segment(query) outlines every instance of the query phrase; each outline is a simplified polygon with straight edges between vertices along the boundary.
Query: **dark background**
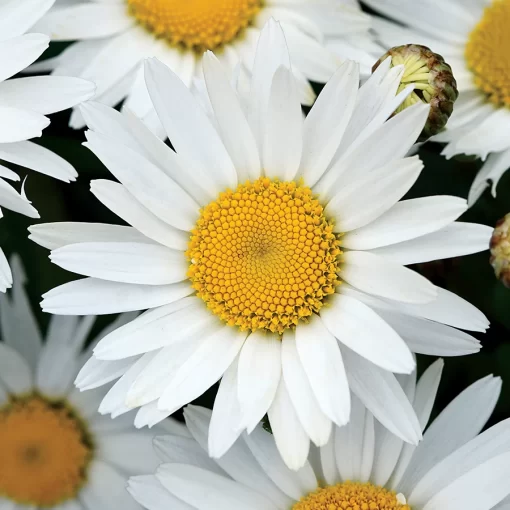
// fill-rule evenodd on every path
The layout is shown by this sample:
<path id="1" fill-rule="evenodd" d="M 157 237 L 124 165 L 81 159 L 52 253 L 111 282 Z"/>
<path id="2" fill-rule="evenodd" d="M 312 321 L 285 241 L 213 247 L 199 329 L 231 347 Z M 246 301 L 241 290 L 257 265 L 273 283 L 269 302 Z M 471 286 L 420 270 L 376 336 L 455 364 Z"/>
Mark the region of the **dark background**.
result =
<path id="1" fill-rule="evenodd" d="M 41 220 L 32 220 L 6 210 L 0 225 L 0 244 L 8 256 L 14 252 L 21 255 L 29 279 L 27 289 L 41 325 L 45 328 L 50 317 L 40 310 L 39 303 L 43 293 L 76 277 L 49 262 L 48 251 L 27 240 L 27 229 L 32 223 L 66 221 L 121 223 L 117 217 L 96 200 L 89 190 L 89 184 L 92 179 L 111 178 L 110 174 L 90 151 L 81 145 L 84 140 L 83 131 L 75 131 L 68 127 L 69 112 L 52 115 L 50 127 L 45 130 L 43 138 L 35 141 L 49 148 L 73 164 L 80 175 L 75 183 L 66 184 L 36 173 L 15 167 L 22 177 L 28 174 L 26 193 L 40 213 Z M 489 262 L 489 251 L 479 254 L 421 265 L 415 268 L 435 283 L 465 298 L 483 311 L 491 321 L 491 327 L 485 335 L 477 335 L 482 341 L 484 349 L 477 355 L 447 359 L 435 411 L 440 410 L 464 388 L 479 378 L 491 373 L 505 378 L 510 364 L 510 291 L 497 281 Z M 460 157 L 448 161 L 440 156 L 441 144 L 426 144 L 419 152 L 426 166 L 419 180 L 406 198 L 445 194 L 467 197 L 469 187 L 482 163 L 478 160 Z M 460 219 L 493 226 L 497 220 L 510 211 L 510 171 L 498 185 L 498 195 L 495 200 L 487 190 L 480 200 Z M 510 417 L 510 381 L 503 385 L 503 392 L 491 422 Z M 211 407 L 216 390 L 212 389 L 199 399 L 200 403 Z M 45 53 L 44 58 L 57 54 L 64 48 L 56 43 Z M 435 359 L 420 355 L 419 360 L 420 372 Z M 113 316 L 105 316 L 98 319 L 98 329 L 112 320 Z"/>

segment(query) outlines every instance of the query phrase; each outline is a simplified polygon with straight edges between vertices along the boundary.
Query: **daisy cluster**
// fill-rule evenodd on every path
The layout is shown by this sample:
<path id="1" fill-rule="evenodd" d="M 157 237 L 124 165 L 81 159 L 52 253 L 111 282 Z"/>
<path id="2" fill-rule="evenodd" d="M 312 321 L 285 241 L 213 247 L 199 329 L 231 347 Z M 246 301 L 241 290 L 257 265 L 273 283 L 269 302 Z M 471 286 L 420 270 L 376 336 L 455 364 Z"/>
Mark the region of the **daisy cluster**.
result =
<path id="1" fill-rule="evenodd" d="M 92 179 L 85 209 L 90 212 L 99 202 L 110 212 L 111 223 L 66 220 L 31 224 L 28 236 L 36 256 L 45 248 L 53 265 L 80 277 L 49 289 L 35 312 L 23 262 L 16 253 L 0 254 L 0 510 L 365 510 L 508 510 L 510 506 L 510 419 L 489 423 L 501 391 L 501 379 L 488 374 L 460 391 L 441 411 L 435 403 L 446 358 L 477 354 L 489 322 L 482 311 L 427 276 L 426 264 L 491 250 L 491 263 L 506 286 L 510 280 L 510 216 L 493 228 L 462 217 L 492 181 L 493 189 L 510 164 L 510 0 L 366 0 L 363 7 L 355 0 L 0 0 L 0 161 L 0 206 L 33 219 L 40 217 L 22 185 L 11 186 L 29 169 L 67 183 L 79 177 L 72 165 L 45 146 L 55 134 L 46 115 L 69 109 L 69 128 L 104 168 L 100 179 Z M 467 197 L 412 194 L 425 166 L 418 154 L 423 142 L 444 143 L 443 156 L 474 155 L 485 160 Z M 193 403 L 207 392 L 214 395 L 210 408 Z M 8 229 L 6 236 L 27 238 L 25 231 Z M 436 358 L 423 371 L 422 354 Z"/>

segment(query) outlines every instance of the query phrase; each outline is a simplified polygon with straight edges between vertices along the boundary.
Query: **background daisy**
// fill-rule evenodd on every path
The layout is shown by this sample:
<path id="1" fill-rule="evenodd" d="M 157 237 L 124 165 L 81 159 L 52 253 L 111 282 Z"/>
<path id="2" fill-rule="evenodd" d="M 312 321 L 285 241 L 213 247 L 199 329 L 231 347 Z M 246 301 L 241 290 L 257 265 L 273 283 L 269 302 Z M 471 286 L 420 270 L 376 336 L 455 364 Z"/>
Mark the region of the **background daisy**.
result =
<path id="1" fill-rule="evenodd" d="M 329 444 L 312 452 L 304 467 L 297 472 L 289 470 L 279 459 L 274 438 L 260 426 L 250 435 L 243 435 L 223 459 L 213 460 L 206 455 L 207 431 L 211 421 L 210 410 L 189 405 L 185 413 L 189 436 L 169 435 L 156 438 L 155 446 L 163 462 L 154 475 L 132 477 L 129 483 L 129 492 L 149 510 L 182 509 L 212 510 L 218 508 L 240 508 L 252 510 L 329 510 L 335 508 L 369 508 L 373 510 L 431 510 L 447 508 L 451 510 L 486 510 L 507 508 L 510 491 L 508 480 L 510 473 L 510 420 L 506 420 L 479 434 L 491 414 L 500 391 L 501 381 L 490 376 L 480 380 L 461 393 L 432 423 L 425 432 L 423 440 L 415 450 L 384 430 L 373 416 L 356 402 L 350 425 L 335 429 Z M 442 366 L 439 360 L 425 372 L 417 385 L 410 379 L 404 382 L 404 386 L 419 415 L 423 428 L 428 422 L 439 380 Z"/>
<path id="2" fill-rule="evenodd" d="M 125 491 L 126 480 L 131 475 L 141 472 L 151 473 L 159 463 L 151 448 L 153 432 L 135 431 L 129 418 L 114 421 L 97 413 L 97 407 L 107 388 L 81 394 L 73 385 L 73 380 L 83 363 L 90 356 L 90 349 L 82 349 L 94 325 L 95 317 L 80 318 L 55 316 L 51 319 L 47 334 L 44 341 L 29 305 L 27 296 L 23 288 L 24 276 L 18 259 L 14 259 L 12 265 L 16 277 L 12 294 L 0 297 L 0 327 L 2 339 L 0 343 L 0 446 L 2 453 L 0 468 L 0 508 L 18 510 L 40 508 L 87 510 L 110 508 L 113 503 L 132 510 L 140 508 Z M 133 318 L 132 314 L 124 314 L 92 341 L 91 348 L 105 334 Z M 180 430 L 169 420 L 159 426 L 161 431 Z"/>
<path id="3" fill-rule="evenodd" d="M 475 155 L 487 160 L 471 186 L 468 201 L 472 204 L 477 200 L 491 181 L 493 196 L 500 177 L 510 166 L 510 61 L 510 36 L 507 28 L 510 21 L 510 3 L 506 0 L 473 0 L 466 2 L 462 0 L 451 0 L 444 2 L 425 0 L 418 5 L 413 0 L 364 0 L 366 4 L 387 17 L 405 26 L 374 17 L 373 27 L 383 45 L 387 47 L 410 43 L 425 45 L 443 56 L 453 69 L 460 93 L 446 131 L 433 139 L 439 142 L 448 142 L 442 153 L 449 158 L 457 154 Z"/>
<path id="4" fill-rule="evenodd" d="M 364 58 L 367 66 L 373 64 L 365 48 L 369 49 L 369 17 L 362 12 L 357 2 L 350 0 L 323 0 L 316 2 L 297 0 L 223 0 L 217 3 L 206 0 L 118 0 L 99 2 L 91 0 L 71 1 L 58 1 L 46 17 L 36 27 L 56 41 L 78 40 L 56 58 L 42 64 L 38 69 L 52 70 L 52 74 L 69 74 L 92 80 L 97 84 L 97 101 L 113 106 L 126 98 L 125 105 L 155 128 L 159 123 L 145 86 L 141 62 L 144 57 L 157 57 L 174 71 L 189 87 L 195 77 L 202 75 L 202 56 L 205 50 L 212 50 L 228 69 L 233 70 L 241 61 L 242 69 L 251 70 L 261 28 L 270 17 L 282 21 L 294 63 L 293 71 L 298 83 L 300 101 L 308 105 L 312 104 L 315 96 L 308 80 L 323 83 L 329 79 L 344 58 Z M 76 109 L 70 124 L 76 128 L 85 126 L 83 120 Z"/>
<path id="5" fill-rule="evenodd" d="M 94 85 L 82 79 L 61 76 L 57 77 L 31 77 L 8 79 L 22 71 L 39 57 L 49 45 L 48 36 L 38 33 L 26 33 L 35 22 L 49 9 L 53 2 L 46 0 L 5 0 L 0 6 L 0 160 L 25 167 L 67 182 L 75 180 L 77 174 L 73 167 L 62 158 L 42 147 L 28 140 L 36 137 L 40 137 L 44 128 L 48 126 L 50 121 L 45 115 L 66 109 L 90 98 L 94 92 Z M 25 195 L 23 188 L 20 195 L 6 180 L 19 181 L 19 176 L 7 167 L 0 165 L 0 206 L 33 218 L 40 217 Z M 4 254 L 0 249 L 0 291 L 4 292 L 12 283 L 12 274 Z"/>
<path id="6" fill-rule="evenodd" d="M 148 89 L 176 152 L 168 148 L 133 115 L 120 113 L 100 104 L 87 104 L 82 110 L 90 128 L 87 145 L 122 183 L 103 180 L 91 183 L 94 195 L 133 227 L 75 223 L 48 224 L 31 227 L 31 239 L 52 250 L 51 260 L 62 268 L 90 277 L 56 288 L 44 296 L 43 310 L 56 314 L 82 314 L 151 309 L 137 319 L 102 339 L 76 381 L 81 390 L 119 379 L 102 403 L 100 411 L 116 416 L 140 406 L 135 425 L 153 425 L 200 395 L 224 375 L 215 405 L 215 426 L 211 432 L 210 454 L 220 457 L 244 429 L 251 431 L 267 411 L 271 423 L 287 423 L 298 432 L 292 448 L 281 450 L 288 465 L 299 468 L 306 460 L 310 439 L 319 446 L 328 440 L 332 424 L 345 425 L 350 415 L 350 387 L 382 423 L 406 441 L 417 442 L 421 436 L 418 420 L 392 373 L 410 373 L 414 368 L 413 352 L 454 356 L 478 352 L 479 341 L 456 328 L 483 332 L 489 324 L 483 315 L 463 300 L 435 286 L 404 265 L 485 250 L 491 231 L 487 226 L 453 222 L 467 208 L 464 200 L 453 197 L 434 197 L 398 202 L 418 177 L 422 166 L 419 159 L 404 157 L 422 129 L 429 107 L 419 103 L 385 122 L 413 87 L 394 97 L 403 68 L 383 64 L 359 91 L 357 65 L 347 61 L 324 89 L 304 124 L 282 31 L 274 21 L 263 32 L 255 62 L 250 107 L 246 116 L 218 60 L 210 53 L 205 58 L 204 72 L 218 132 L 180 79 L 156 59 L 147 63 Z"/>

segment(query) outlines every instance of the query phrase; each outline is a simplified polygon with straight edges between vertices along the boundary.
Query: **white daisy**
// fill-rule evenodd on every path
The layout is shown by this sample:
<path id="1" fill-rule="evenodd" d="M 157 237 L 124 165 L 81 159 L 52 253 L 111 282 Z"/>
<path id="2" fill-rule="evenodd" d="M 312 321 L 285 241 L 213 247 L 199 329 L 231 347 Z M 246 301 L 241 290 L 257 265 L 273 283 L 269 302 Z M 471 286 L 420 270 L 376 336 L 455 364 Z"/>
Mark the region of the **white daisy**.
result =
<path id="1" fill-rule="evenodd" d="M 140 472 L 151 473 L 159 463 L 151 447 L 154 432 L 134 430 L 131 419 L 112 420 L 97 413 L 97 406 L 106 392 L 105 388 L 82 394 L 72 386 L 76 374 L 90 354 L 90 348 L 83 351 L 83 346 L 95 322 L 95 316 L 86 318 L 53 316 L 44 342 L 23 288 L 24 277 L 18 260 L 13 260 L 13 269 L 16 277 L 12 294 L 0 296 L 1 341 L 0 346 L 0 447 L 2 454 L 0 465 L 0 510 L 31 510 L 39 508 L 65 510 L 94 510 L 110 508 L 113 500 L 119 508 L 134 510 L 142 508 L 127 494 L 125 488 L 128 477 Z M 99 335 L 99 338 L 131 319 L 133 314 L 125 314 Z M 160 432 L 178 430 L 173 420 L 167 420 Z"/>
<path id="2" fill-rule="evenodd" d="M 319 450 L 314 448 L 304 466 L 297 472 L 287 468 L 279 457 L 274 438 L 259 425 L 251 435 L 244 434 L 223 458 L 212 460 L 207 455 L 207 430 L 211 423 L 210 410 L 190 405 L 185 412 L 189 437 L 174 434 L 156 438 L 155 446 L 163 462 L 154 475 L 132 477 L 129 482 L 129 492 L 149 510 L 213 510 L 217 509 L 274 510 L 505 510 L 510 503 L 510 418 L 479 434 L 494 408 L 501 386 L 499 378 L 487 377 L 476 382 L 457 397 L 426 429 L 423 440 L 416 448 L 407 445 L 386 431 L 355 399 L 350 425 L 335 429 L 330 441 Z M 424 428 L 427 424 L 439 381 L 441 366 L 440 361 L 431 366 L 416 385 L 412 380 L 405 384 Z M 286 439 L 291 444 L 296 431 L 288 424 Z"/>
<path id="3" fill-rule="evenodd" d="M 202 56 L 205 50 L 212 50 L 225 65 L 232 70 L 241 62 L 246 69 L 252 69 L 255 51 L 261 28 L 270 17 L 282 21 L 294 63 L 294 73 L 299 84 L 300 99 L 305 104 L 312 104 L 315 96 L 308 80 L 324 83 L 329 79 L 343 58 L 363 59 L 368 67 L 373 63 L 368 53 L 361 48 L 370 48 L 369 17 L 361 11 L 357 1 L 351 0 L 177 0 L 60 0 L 36 27 L 56 40 L 79 40 L 56 58 L 41 65 L 39 69 L 52 70 L 54 74 L 70 74 L 92 80 L 97 84 L 97 101 L 113 106 L 125 98 L 125 104 L 152 127 L 159 123 L 146 90 L 141 63 L 144 57 L 157 57 L 175 72 L 188 86 L 192 86 L 193 78 L 202 75 Z M 74 127 L 81 127 L 85 125 L 77 110 L 70 123 Z"/>
<path id="4" fill-rule="evenodd" d="M 30 77 L 7 80 L 34 62 L 48 46 L 49 40 L 46 35 L 35 33 L 25 33 L 50 7 L 53 2 L 49 0 L 3 0 L 0 6 L 0 162 L 7 162 L 26 167 L 67 182 L 75 179 L 77 174 L 70 164 L 48 150 L 27 140 L 40 136 L 50 121 L 45 115 L 66 109 L 90 98 L 94 92 L 94 85 L 82 79 L 67 77 Z M 33 218 L 40 217 L 25 195 L 22 187 L 21 195 L 3 179 L 19 181 L 19 176 L 11 170 L 0 164 L 0 206 Z M 12 285 L 12 274 L 4 254 L 0 249 L 0 291 L 3 292 Z"/>
<path id="5" fill-rule="evenodd" d="M 394 97 L 403 69 L 385 64 L 358 91 L 358 67 L 346 61 L 325 88 L 304 122 L 282 30 L 273 21 L 263 30 L 255 62 L 249 109 L 245 114 L 219 62 L 211 52 L 204 58 L 204 72 L 217 130 L 180 79 L 156 59 L 147 62 L 147 84 L 156 109 L 176 152 L 170 149 L 131 114 L 122 114 L 99 103 L 82 106 L 89 128 L 87 145 L 120 181 L 92 181 L 92 191 L 98 199 L 132 226 L 72 223 L 43 224 L 31 227 L 31 239 L 52 250 L 50 259 L 62 268 L 90 277 L 55 288 L 44 296 L 43 310 L 59 314 L 100 314 L 143 309 L 151 310 L 101 340 L 76 382 L 81 389 L 120 378 L 101 404 L 100 411 L 116 416 L 140 406 L 135 425 L 153 425 L 203 393 L 223 376 L 215 406 L 210 453 L 220 457 L 244 429 L 251 431 L 267 411 L 271 424 L 280 413 L 291 413 L 299 421 L 304 442 L 301 459 L 285 458 L 291 464 L 305 461 L 309 438 L 318 446 L 327 442 L 332 424 L 345 425 L 350 415 L 349 386 L 384 425 L 408 442 L 417 442 L 421 436 L 418 421 L 392 373 L 410 373 L 414 368 L 413 352 L 457 356 L 479 351 L 479 341 L 454 327 L 482 332 L 489 326 L 483 314 L 458 297 L 436 286 L 404 265 L 486 250 L 493 229 L 482 225 L 454 222 L 467 208 L 464 200 L 454 197 L 430 197 L 398 202 L 417 179 L 423 165 L 417 157 L 404 157 L 423 128 L 429 107 L 418 103 L 385 122 L 413 87 Z"/>
<path id="6" fill-rule="evenodd" d="M 510 0 L 451 0 L 440 2 L 433 0 L 423 0 L 418 4 L 412 0 L 364 0 L 371 8 L 406 26 L 399 25 L 374 17 L 373 26 L 381 41 L 388 47 L 408 43 L 422 44 L 441 54 L 452 67 L 460 94 L 445 132 L 435 137 L 435 141 L 448 143 L 442 153 L 448 158 L 460 154 L 477 155 L 486 161 L 474 181 L 469 194 L 468 202 L 472 204 L 477 200 L 491 181 L 493 196 L 499 179 L 510 166 L 510 33 L 507 28 L 510 22 Z"/>

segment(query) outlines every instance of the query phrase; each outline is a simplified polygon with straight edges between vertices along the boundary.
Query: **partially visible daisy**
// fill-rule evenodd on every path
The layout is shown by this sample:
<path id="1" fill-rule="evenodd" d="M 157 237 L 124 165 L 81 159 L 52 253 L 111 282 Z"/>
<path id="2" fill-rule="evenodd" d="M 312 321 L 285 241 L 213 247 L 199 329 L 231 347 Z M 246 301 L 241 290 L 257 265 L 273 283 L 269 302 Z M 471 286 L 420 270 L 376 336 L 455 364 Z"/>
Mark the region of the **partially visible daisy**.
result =
<path id="1" fill-rule="evenodd" d="M 52 317 L 45 340 L 43 340 L 23 287 L 24 279 L 19 261 L 15 259 L 12 266 L 16 277 L 12 294 L 0 297 L 0 327 L 2 341 L 0 345 L 0 508 L 21 510 L 39 508 L 61 510 L 95 510 L 116 507 L 131 510 L 141 509 L 125 491 L 127 477 L 140 472 L 151 473 L 159 463 L 151 447 L 154 432 L 134 430 L 131 419 L 112 420 L 97 413 L 97 407 L 108 388 L 103 388 L 84 394 L 74 388 L 73 381 L 78 371 L 90 354 L 90 350 L 83 351 L 83 346 L 94 324 L 95 317 Z M 126 314 L 101 333 L 99 338 L 133 317 Z M 167 421 L 161 431 L 179 430 L 177 423 Z"/>
<path id="2" fill-rule="evenodd" d="M 478 381 L 456 397 L 427 429 L 422 442 L 414 449 L 385 431 L 371 414 L 355 401 L 350 425 L 335 429 L 327 445 L 312 452 L 303 468 L 296 472 L 287 468 L 280 459 L 274 437 L 259 425 L 251 435 L 243 435 L 223 458 L 214 460 L 207 456 L 207 428 L 212 425 L 210 410 L 189 405 L 185 412 L 189 437 L 169 435 L 156 438 L 155 445 L 163 462 L 154 475 L 132 477 L 129 482 L 129 490 L 136 500 L 150 510 L 214 510 L 219 509 L 276 510 L 504 510 L 510 503 L 510 418 L 480 433 L 496 403 L 501 385 L 499 378 L 487 377 Z M 416 386 L 409 380 L 406 385 L 423 427 L 427 424 L 439 381 L 441 362 L 436 362 L 422 377 Z M 296 432 L 287 422 L 286 439 L 291 444 Z"/>
<path id="3" fill-rule="evenodd" d="M 186 85 L 191 86 L 195 77 L 202 77 L 202 54 L 210 49 L 231 71 L 241 62 L 243 69 L 252 70 L 257 41 L 264 23 L 272 17 L 282 22 L 294 63 L 293 71 L 298 83 L 299 97 L 304 104 L 311 105 L 315 97 L 308 80 L 325 83 L 345 58 L 371 60 L 365 48 L 370 49 L 369 17 L 361 11 L 357 1 L 349 0 L 244 0 L 111 0 L 106 2 L 90 0 L 60 0 L 36 28 L 50 35 L 53 40 L 77 41 L 56 58 L 42 65 L 39 69 L 52 70 L 53 74 L 69 74 L 91 80 L 97 84 L 97 101 L 112 106 L 124 99 L 127 107 L 154 127 L 159 124 L 144 83 L 142 60 L 146 57 L 157 57 L 177 74 Z M 75 127 L 82 127 L 86 124 L 76 110 L 70 124 Z"/>
<path id="4" fill-rule="evenodd" d="M 30 77 L 7 80 L 34 62 L 48 46 L 49 40 L 46 35 L 26 32 L 52 6 L 53 0 L 4 0 L 0 6 L 0 163 L 4 161 L 29 168 L 67 182 L 75 179 L 77 174 L 70 164 L 48 150 L 27 140 L 41 136 L 43 128 L 48 126 L 50 121 L 45 115 L 66 109 L 90 98 L 94 92 L 94 86 L 91 82 L 71 77 Z M 0 206 L 33 218 L 40 217 L 25 195 L 22 187 L 21 195 L 3 179 L 19 181 L 19 176 L 11 170 L 0 164 Z M 3 252 L 0 249 L 0 291 L 3 292 L 12 285 L 12 274 Z"/>
<path id="5" fill-rule="evenodd" d="M 325 88 L 304 122 L 283 34 L 277 23 L 271 21 L 263 32 L 256 57 L 249 105 L 245 114 L 224 70 L 211 52 L 204 59 L 204 73 L 217 129 L 182 81 L 157 59 L 146 62 L 148 89 L 176 153 L 155 136 L 135 117 L 98 104 L 84 104 L 83 112 L 88 124 L 87 145 L 122 183 L 105 180 L 91 182 L 96 198 L 133 226 L 69 223 L 32 226 L 31 239 L 52 250 L 50 260 L 63 268 L 89 277 L 57 288 L 44 295 L 43 310 L 56 314 L 87 314 L 149 309 L 145 314 L 102 339 L 76 381 L 81 389 L 119 378 L 99 409 L 116 416 L 140 406 L 135 425 L 153 425 L 200 395 L 223 377 L 215 406 L 210 453 L 220 457 L 244 429 L 251 431 L 267 412 L 271 423 L 281 412 L 293 417 L 302 433 L 297 456 L 282 451 L 288 464 L 305 463 L 310 438 L 318 446 L 328 441 L 332 424 L 344 425 L 350 417 L 350 387 L 384 425 L 408 442 L 417 442 L 421 436 L 418 420 L 392 373 L 410 373 L 415 367 L 413 352 L 455 356 L 479 351 L 477 339 L 453 327 L 483 332 L 489 324 L 483 314 L 458 297 L 436 286 L 404 265 L 486 250 L 492 230 L 482 225 L 454 222 L 467 208 L 464 200 L 454 197 L 430 197 L 398 202 L 419 176 L 422 166 L 419 158 L 405 156 L 424 126 L 429 107 L 418 103 L 386 121 L 412 90 L 412 85 L 394 97 L 403 71 L 386 60 L 359 91 L 358 65 L 346 61 Z"/>
<path id="6" fill-rule="evenodd" d="M 443 55 L 452 68 L 460 94 L 445 132 L 433 138 L 439 142 L 448 142 L 442 153 L 448 158 L 458 154 L 476 155 L 486 160 L 471 187 L 468 202 L 473 205 L 491 181 L 494 196 L 498 181 L 510 165 L 510 32 L 508 28 L 510 21 L 510 0 L 451 0 L 440 2 L 433 0 L 423 0 L 418 3 L 412 0 L 363 0 L 372 8 L 405 26 L 374 17 L 373 26 L 379 38 L 386 47 L 409 43 L 422 44 Z"/>

